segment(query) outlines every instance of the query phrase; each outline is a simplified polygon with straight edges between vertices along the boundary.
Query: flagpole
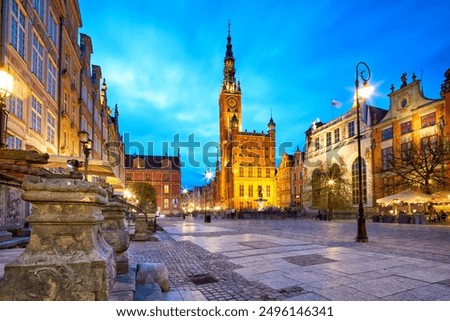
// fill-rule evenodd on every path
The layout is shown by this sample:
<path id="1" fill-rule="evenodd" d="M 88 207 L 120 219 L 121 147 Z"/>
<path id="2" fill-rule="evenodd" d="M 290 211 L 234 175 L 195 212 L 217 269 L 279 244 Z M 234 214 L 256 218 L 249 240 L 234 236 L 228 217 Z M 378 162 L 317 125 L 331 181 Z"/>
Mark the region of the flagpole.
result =
<path id="1" fill-rule="evenodd" d="M 333 114 L 334 114 L 333 111 L 334 103 L 333 105 L 333 100 L 331 100 L 331 119 L 332 121 L 334 117 Z"/>
<path id="2" fill-rule="evenodd" d="M 335 119 L 334 118 L 334 113 L 333 109 L 334 109 L 333 99 L 331 99 L 331 120 Z"/>

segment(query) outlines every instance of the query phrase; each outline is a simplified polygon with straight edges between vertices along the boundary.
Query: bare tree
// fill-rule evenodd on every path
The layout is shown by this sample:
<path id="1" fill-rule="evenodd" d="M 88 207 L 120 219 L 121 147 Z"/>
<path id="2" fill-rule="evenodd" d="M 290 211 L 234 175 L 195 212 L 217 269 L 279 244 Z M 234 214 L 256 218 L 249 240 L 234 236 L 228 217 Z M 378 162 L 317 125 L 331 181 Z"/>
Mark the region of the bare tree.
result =
<path id="1" fill-rule="evenodd" d="M 420 143 L 409 142 L 401 144 L 401 150 L 387 155 L 383 158 L 381 168 L 377 169 L 377 173 L 383 180 L 383 189 L 392 193 L 399 190 L 410 189 L 418 189 L 427 194 L 431 194 L 435 191 L 442 189 L 449 186 L 448 177 L 446 177 L 445 166 L 450 160 L 450 144 L 448 140 L 435 135 L 423 138 Z"/>
<path id="2" fill-rule="evenodd" d="M 323 163 L 320 167 L 316 168 L 306 183 L 306 184 L 310 184 L 311 187 L 305 197 L 313 207 L 323 210 L 337 210 L 348 209 L 352 207 L 351 198 L 351 183 L 346 178 L 346 168 L 335 163 L 331 164 L 327 164 Z"/>

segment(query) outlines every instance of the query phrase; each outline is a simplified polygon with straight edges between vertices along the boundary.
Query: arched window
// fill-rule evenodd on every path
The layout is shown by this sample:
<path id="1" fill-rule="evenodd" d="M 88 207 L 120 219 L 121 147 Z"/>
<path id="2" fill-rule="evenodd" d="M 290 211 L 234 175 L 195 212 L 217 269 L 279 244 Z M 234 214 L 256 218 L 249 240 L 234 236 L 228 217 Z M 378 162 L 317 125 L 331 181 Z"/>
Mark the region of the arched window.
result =
<path id="1" fill-rule="evenodd" d="M 329 178 L 332 179 L 336 180 L 336 179 L 340 178 L 341 174 L 341 170 L 340 166 L 336 163 L 333 163 L 330 169 Z"/>
<path id="2" fill-rule="evenodd" d="M 355 204 L 359 204 L 359 188 L 358 167 L 358 163 L 356 158 L 352 165 L 352 203 Z M 365 160 L 361 158 L 362 176 L 362 199 L 363 203 L 367 203 L 367 176 L 366 165 Z"/>
<path id="3" fill-rule="evenodd" d="M 320 205 L 321 181 L 320 183 L 320 181 L 321 177 L 319 169 L 315 169 L 313 172 L 312 177 L 312 206 L 315 207 L 319 207 Z"/>

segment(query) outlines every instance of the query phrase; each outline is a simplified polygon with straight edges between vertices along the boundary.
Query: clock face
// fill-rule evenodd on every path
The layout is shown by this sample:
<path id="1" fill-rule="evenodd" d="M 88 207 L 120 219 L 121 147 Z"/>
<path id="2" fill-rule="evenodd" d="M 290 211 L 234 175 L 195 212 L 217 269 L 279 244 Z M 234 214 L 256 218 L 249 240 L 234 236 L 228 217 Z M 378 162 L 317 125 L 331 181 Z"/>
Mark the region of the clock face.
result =
<path id="1" fill-rule="evenodd" d="M 235 108 L 237 105 L 237 100 L 234 98 L 232 97 L 227 100 L 228 105 L 232 108 Z"/>

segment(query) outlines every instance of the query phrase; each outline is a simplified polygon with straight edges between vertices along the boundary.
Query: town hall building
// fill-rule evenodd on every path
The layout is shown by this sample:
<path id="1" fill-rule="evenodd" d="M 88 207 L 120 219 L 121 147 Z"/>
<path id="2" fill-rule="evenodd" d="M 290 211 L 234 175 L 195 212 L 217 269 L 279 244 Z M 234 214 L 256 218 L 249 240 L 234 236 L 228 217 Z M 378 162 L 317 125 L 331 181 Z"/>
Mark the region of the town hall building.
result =
<path id="1" fill-rule="evenodd" d="M 225 58 L 224 59 L 223 82 L 219 97 L 219 115 L 221 163 L 216 170 L 217 202 L 222 209 L 254 209 L 258 207 L 257 200 L 263 200 L 263 206 L 276 205 L 275 158 L 275 123 L 271 116 L 267 126 L 267 131 L 242 131 L 242 94 L 240 81 L 236 81 L 235 59 L 233 55 L 230 31 L 228 27 L 228 33 Z"/>

